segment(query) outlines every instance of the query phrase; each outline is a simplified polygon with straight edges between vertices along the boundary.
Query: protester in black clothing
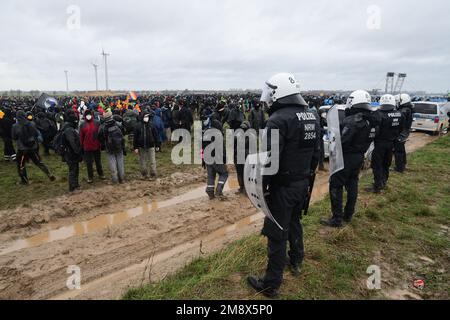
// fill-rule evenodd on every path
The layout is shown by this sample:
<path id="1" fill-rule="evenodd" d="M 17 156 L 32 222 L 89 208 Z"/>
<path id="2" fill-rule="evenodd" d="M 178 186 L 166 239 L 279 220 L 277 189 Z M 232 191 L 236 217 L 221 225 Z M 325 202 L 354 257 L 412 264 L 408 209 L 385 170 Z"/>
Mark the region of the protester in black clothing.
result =
<path id="1" fill-rule="evenodd" d="M 62 129 L 63 135 L 63 143 L 65 147 L 65 151 L 63 157 L 68 166 L 69 173 L 68 177 L 69 187 L 69 192 L 76 192 L 80 190 L 79 179 L 79 164 L 82 160 L 82 151 L 79 134 L 77 130 L 78 124 L 78 117 L 72 109 L 70 109 L 65 112 L 65 122 Z"/>
<path id="2" fill-rule="evenodd" d="M 27 119 L 26 113 L 22 111 L 18 111 L 16 118 L 17 118 L 17 123 L 12 126 L 12 138 L 16 143 L 18 151 L 17 154 L 17 162 L 18 172 L 21 179 L 21 184 L 26 185 L 29 183 L 26 167 L 26 163 L 29 159 L 46 174 L 52 182 L 56 179 L 50 172 L 46 165 L 42 162 L 38 151 L 39 141 L 38 141 L 40 134 L 36 128 L 35 123 Z"/>

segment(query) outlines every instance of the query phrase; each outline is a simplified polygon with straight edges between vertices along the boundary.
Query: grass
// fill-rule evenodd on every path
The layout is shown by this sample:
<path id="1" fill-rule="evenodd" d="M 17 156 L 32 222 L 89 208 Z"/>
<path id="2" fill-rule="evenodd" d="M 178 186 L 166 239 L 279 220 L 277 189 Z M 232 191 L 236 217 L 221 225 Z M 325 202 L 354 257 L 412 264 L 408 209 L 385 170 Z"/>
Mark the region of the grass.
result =
<path id="1" fill-rule="evenodd" d="M 425 299 L 448 299 L 450 278 L 448 274 L 449 262 L 448 258 L 450 243 L 448 234 L 442 232 L 442 225 L 448 226 L 450 215 L 448 207 L 450 200 L 450 188 L 448 184 L 450 176 L 450 141 L 448 137 L 444 137 L 409 156 L 409 171 L 403 175 L 392 173 L 388 190 L 379 195 L 372 195 L 360 192 L 356 217 L 351 225 L 339 230 L 330 230 L 319 226 L 319 220 L 330 213 L 329 197 L 310 207 L 310 215 L 303 220 L 306 252 L 306 258 L 300 278 L 294 278 L 286 271 L 280 299 L 362 299 L 387 297 L 387 289 L 407 287 L 411 290 L 412 282 L 420 277 L 426 281 L 426 288 L 418 293 Z M 266 239 L 258 235 L 252 235 L 234 243 L 225 249 L 211 256 L 198 259 L 187 265 L 184 269 L 160 282 L 149 284 L 128 291 L 123 299 L 263 299 L 247 287 L 245 279 L 248 274 L 263 274 L 266 266 Z M 365 283 L 368 276 L 365 271 L 371 265 L 380 265 L 382 274 L 382 291 L 367 290 Z M 372 174 L 366 174 L 359 185 L 361 190 L 371 184 Z M 430 264 L 420 260 L 421 255 L 430 258 L 435 262 Z"/>
<path id="2" fill-rule="evenodd" d="M 42 161 L 47 165 L 52 173 L 56 176 L 57 180 L 51 183 L 43 172 L 42 172 L 30 162 L 27 166 L 28 177 L 30 181 L 30 185 L 26 186 L 19 185 L 20 179 L 18 175 L 16 163 L 2 162 L 4 146 L 0 141 L 0 210 L 15 208 L 20 205 L 26 206 L 30 203 L 41 200 L 50 199 L 68 193 L 68 169 L 66 163 L 62 162 L 60 157 L 57 156 L 52 152 L 50 156 L 44 156 L 41 149 Z M 178 166 L 173 164 L 171 160 L 171 148 L 163 146 L 163 152 L 156 154 L 158 174 L 162 177 L 169 175 L 175 172 L 185 172 L 191 170 L 192 166 Z M 139 159 L 137 155 L 127 149 L 128 153 L 125 159 L 125 172 L 128 180 L 140 179 Z M 102 181 L 96 178 L 93 185 L 87 184 L 87 172 L 85 164 L 81 162 L 80 167 L 80 182 L 81 186 L 84 190 L 101 187 L 107 184 L 110 180 Z M 103 169 L 106 177 L 110 176 L 105 154 L 103 151 L 102 156 Z"/>

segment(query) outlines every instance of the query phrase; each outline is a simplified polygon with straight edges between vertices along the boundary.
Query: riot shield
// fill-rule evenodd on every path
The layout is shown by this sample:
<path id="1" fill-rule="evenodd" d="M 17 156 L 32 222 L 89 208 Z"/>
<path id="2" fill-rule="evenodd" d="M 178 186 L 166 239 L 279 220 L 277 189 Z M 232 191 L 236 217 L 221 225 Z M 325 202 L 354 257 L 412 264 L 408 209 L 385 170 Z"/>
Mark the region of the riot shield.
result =
<path id="1" fill-rule="evenodd" d="M 344 162 L 342 146 L 341 141 L 340 127 L 339 116 L 337 105 L 332 106 L 327 113 L 327 125 L 329 144 L 329 167 L 330 177 L 334 174 L 344 169 Z"/>
<path id="2" fill-rule="evenodd" d="M 263 181 L 264 171 L 265 165 L 270 162 L 269 152 L 262 152 L 264 153 L 253 154 L 248 156 L 246 162 L 244 170 L 244 179 L 246 191 L 249 198 L 252 203 L 256 209 L 260 210 L 273 222 L 282 230 L 284 229 L 280 225 L 272 215 L 266 201 L 267 191 L 264 185 Z"/>

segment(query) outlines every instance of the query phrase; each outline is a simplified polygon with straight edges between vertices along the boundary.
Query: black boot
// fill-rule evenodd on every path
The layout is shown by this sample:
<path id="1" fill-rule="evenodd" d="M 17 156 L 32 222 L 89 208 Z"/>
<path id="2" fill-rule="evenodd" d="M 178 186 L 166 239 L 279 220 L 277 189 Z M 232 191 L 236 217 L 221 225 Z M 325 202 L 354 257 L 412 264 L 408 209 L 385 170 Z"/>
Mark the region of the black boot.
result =
<path id="1" fill-rule="evenodd" d="M 338 220 L 331 218 L 329 219 L 322 219 L 320 222 L 321 225 L 334 228 L 341 228 L 342 226 L 342 222 Z"/>
<path id="2" fill-rule="evenodd" d="M 210 200 L 213 200 L 215 198 L 214 191 L 206 191 L 207 194 Z"/>
<path id="3" fill-rule="evenodd" d="M 377 194 L 381 193 L 381 188 L 378 188 L 374 186 L 372 186 L 364 189 L 365 191 L 365 192 Z"/>
<path id="4" fill-rule="evenodd" d="M 270 287 L 265 286 L 263 281 L 262 280 L 258 278 L 253 276 L 249 276 L 247 279 L 248 284 L 255 290 L 259 293 L 261 293 L 268 298 L 272 299 L 276 299 L 279 295 L 277 290 Z"/>

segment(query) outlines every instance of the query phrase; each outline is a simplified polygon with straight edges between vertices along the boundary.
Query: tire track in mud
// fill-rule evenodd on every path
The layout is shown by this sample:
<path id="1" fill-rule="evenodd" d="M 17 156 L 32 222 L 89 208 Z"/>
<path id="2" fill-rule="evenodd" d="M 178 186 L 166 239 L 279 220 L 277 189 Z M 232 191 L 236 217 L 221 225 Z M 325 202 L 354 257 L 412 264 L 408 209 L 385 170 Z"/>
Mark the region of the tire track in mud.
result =
<path id="1" fill-rule="evenodd" d="M 157 281 L 174 272 L 196 257 L 207 255 L 225 247 L 234 240 L 259 231 L 263 216 L 257 213 L 247 198 L 240 196 L 229 194 L 229 201 L 223 202 L 216 200 L 210 202 L 204 197 L 157 209 L 115 225 L 90 233 L 23 249 L 0 255 L 0 299 L 118 299 L 127 289 L 149 281 Z M 63 218 L 51 223 L 42 223 L 38 227 L 24 228 L 18 225 L 1 235 L 1 239 L 16 239 L 18 235 L 28 236 L 34 235 L 40 231 L 60 227 L 68 222 L 77 222 L 106 213 L 114 212 L 114 202 L 103 213 L 101 207 L 96 207 L 90 212 L 84 212 L 74 218 Z M 166 198 L 204 185 L 197 182 L 205 178 L 203 172 L 186 178 L 187 186 L 177 187 L 168 182 L 171 190 L 160 190 L 159 197 Z M 81 269 L 81 290 L 70 291 L 65 287 L 69 275 L 66 268 L 71 265 L 78 265 Z M 413 133 L 408 144 L 408 151 L 412 152 L 433 141 L 436 137 Z M 328 174 L 319 174 L 313 196 L 315 202 L 328 194 Z M 115 212 L 125 209 L 133 201 L 140 203 L 144 200 L 135 194 L 145 191 L 140 183 L 138 188 L 130 190 L 130 200 L 125 203 L 117 203 Z"/>

